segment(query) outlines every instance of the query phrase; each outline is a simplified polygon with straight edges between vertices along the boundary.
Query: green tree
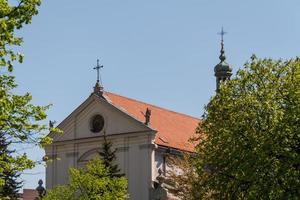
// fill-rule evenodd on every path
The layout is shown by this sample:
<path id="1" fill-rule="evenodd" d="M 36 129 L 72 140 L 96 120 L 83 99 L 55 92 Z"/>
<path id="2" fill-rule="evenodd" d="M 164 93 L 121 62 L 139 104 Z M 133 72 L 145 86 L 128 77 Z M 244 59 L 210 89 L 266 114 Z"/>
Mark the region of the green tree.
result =
<path id="1" fill-rule="evenodd" d="M 5 183 L 2 188 L 1 186 L 0 196 L 0 200 L 1 198 L 4 199 L 17 200 L 19 197 L 18 192 L 19 194 L 19 190 L 22 186 L 23 181 L 20 181 L 19 179 L 21 174 L 17 171 L 13 169 L 9 171 L 5 171 L 3 174 L 4 176 L 3 178 Z"/>
<path id="2" fill-rule="evenodd" d="M 124 176 L 124 174 L 120 174 L 120 169 L 119 169 L 117 164 L 115 164 L 116 157 L 115 152 L 116 154 L 116 149 L 114 150 L 112 150 L 112 143 L 113 142 L 107 141 L 107 137 L 105 133 L 104 134 L 104 141 L 101 148 L 99 152 L 99 154 L 103 161 L 104 166 L 107 168 L 111 177 L 119 177 Z"/>
<path id="3" fill-rule="evenodd" d="M 0 179 L 4 180 L 4 185 L 0 187 L 0 199 L 7 198 L 9 198 L 15 200 L 18 198 L 18 191 L 22 186 L 22 181 L 18 180 L 21 174 L 12 167 L 14 166 L 10 166 L 10 168 L 7 168 L 3 169 L 2 173 L 0 173 Z M 2 133 L 0 133 L 0 153 L 3 157 L 3 161 L 5 162 L 9 162 L 13 158 L 11 154 L 15 152 L 16 151 L 9 150 L 8 147 L 10 143 L 5 140 Z"/>
<path id="4" fill-rule="evenodd" d="M 38 7 L 40 4 L 40 0 L 22 0 L 18 1 L 0 0 L 0 128 L 1 140 L 8 141 L 8 144 L 29 144 L 27 143 L 43 145 L 51 142 L 51 139 L 43 134 L 42 133 L 49 128 L 45 125 L 40 125 L 40 122 L 46 118 L 45 112 L 48 108 L 48 106 L 38 106 L 31 104 L 31 96 L 28 92 L 24 95 L 18 95 L 13 92 L 17 86 L 13 74 L 13 63 L 16 62 L 22 63 L 23 59 L 23 55 L 15 51 L 22 43 L 22 38 L 16 35 L 17 30 L 20 30 L 26 24 L 31 23 L 32 17 L 38 13 Z M 6 152 L 0 152 L 0 190 L 4 191 L 4 173 L 12 170 L 15 172 L 21 172 L 26 169 L 34 167 L 36 163 L 35 161 L 31 160 L 24 154 L 17 154 Z M 55 128 L 53 131 L 57 131 Z"/>
<path id="5" fill-rule="evenodd" d="M 8 68 L 8 71 L 13 72 L 13 61 L 17 61 L 22 62 L 23 58 L 22 54 L 15 52 L 14 47 L 21 45 L 23 41 L 21 37 L 19 37 L 15 34 L 16 30 L 20 30 L 24 25 L 31 23 L 32 17 L 38 13 L 38 7 L 40 4 L 40 0 L 22 0 L 18 1 L 16 5 L 12 3 L 15 1 L 4 0 L 0 0 L 0 39 L 1 37 L 0 44 L 0 66 Z"/>
<path id="6" fill-rule="evenodd" d="M 109 169 L 104 166 L 102 160 L 98 159 L 94 159 L 87 164 L 85 168 L 81 169 L 70 169 L 69 173 L 70 177 L 70 183 L 65 186 L 58 186 L 51 190 L 47 192 L 47 195 L 42 199 L 45 200 L 102 200 L 123 200 L 128 198 L 127 189 L 127 181 L 125 177 L 111 177 Z"/>
<path id="7" fill-rule="evenodd" d="M 254 55 L 249 62 L 245 64 L 245 68 L 237 72 L 236 78 L 221 85 L 220 91 L 212 99 L 206 109 L 203 121 L 199 124 L 198 131 L 197 162 L 196 167 L 200 182 L 197 186 L 199 199 L 299 199 L 300 195 L 300 58 L 292 59 L 287 61 L 266 59 L 257 59 Z"/>
<path id="8" fill-rule="evenodd" d="M 197 194 L 197 185 L 199 181 L 199 178 L 194 166 L 194 155 L 190 153 L 184 153 L 183 156 L 171 156 L 171 155 L 167 157 L 166 161 L 168 168 L 166 175 L 163 181 L 162 181 L 167 189 L 168 189 L 168 192 L 177 197 L 180 199 L 187 200 L 199 199 L 200 198 L 195 198 Z"/>

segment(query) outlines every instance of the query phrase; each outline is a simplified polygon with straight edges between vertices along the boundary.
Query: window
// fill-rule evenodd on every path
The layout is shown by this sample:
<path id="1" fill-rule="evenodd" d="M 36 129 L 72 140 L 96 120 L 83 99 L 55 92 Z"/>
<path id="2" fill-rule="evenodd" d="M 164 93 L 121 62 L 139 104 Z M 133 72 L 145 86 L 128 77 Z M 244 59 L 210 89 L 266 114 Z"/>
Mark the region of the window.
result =
<path id="1" fill-rule="evenodd" d="M 101 115 L 97 114 L 99 115 L 96 115 L 92 118 L 90 126 L 91 129 L 90 130 L 94 133 L 98 133 L 103 129 L 104 125 L 104 119 Z"/>

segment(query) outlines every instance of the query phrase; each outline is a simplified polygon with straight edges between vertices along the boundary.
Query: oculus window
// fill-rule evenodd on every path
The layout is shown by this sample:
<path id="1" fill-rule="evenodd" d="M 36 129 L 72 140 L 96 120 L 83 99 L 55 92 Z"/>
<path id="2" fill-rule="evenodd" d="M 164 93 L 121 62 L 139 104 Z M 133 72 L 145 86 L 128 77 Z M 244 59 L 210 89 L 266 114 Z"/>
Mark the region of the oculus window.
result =
<path id="1" fill-rule="evenodd" d="M 99 133 L 101 130 L 102 132 L 102 130 L 104 126 L 104 120 L 103 116 L 102 116 L 98 114 L 98 115 L 93 116 L 91 120 L 90 129 L 93 133 Z"/>

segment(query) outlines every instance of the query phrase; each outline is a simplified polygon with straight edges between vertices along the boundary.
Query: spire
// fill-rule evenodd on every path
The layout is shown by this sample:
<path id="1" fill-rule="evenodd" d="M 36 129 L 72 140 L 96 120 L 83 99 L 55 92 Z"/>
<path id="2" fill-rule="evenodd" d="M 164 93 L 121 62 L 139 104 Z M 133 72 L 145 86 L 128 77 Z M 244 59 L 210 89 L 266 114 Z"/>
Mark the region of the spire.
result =
<path id="1" fill-rule="evenodd" d="M 224 35 L 228 32 L 224 32 L 223 28 L 222 26 L 221 32 L 217 33 L 221 35 L 221 48 L 220 53 L 221 53 L 219 57 L 220 61 L 223 62 L 224 62 L 226 58 L 225 54 L 224 45 L 224 37 L 223 39 Z"/>
<path id="2" fill-rule="evenodd" d="M 103 92 L 104 87 L 103 89 L 100 73 L 100 69 L 103 68 L 103 67 L 104 66 L 99 64 L 99 59 L 97 59 L 97 64 L 93 69 L 97 71 L 97 79 L 96 83 L 94 87 L 94 93 L 99 95 L 102 96 Z"/>
<path id="3" fill-rule="evenodd" d="M 218 92 L 221 81 L 229 80 L 232 74 L 232 70 L 228 63 L 225 61 L 226 59 L 224 47 L 224 36 L 227 32 L 224 31 L 222 26 L 221 32 L 217 33 L 220 35 L 221 35 L 221 47 L 220 54 L 219 58 L 220 60 L 219 64 L 216 65 L 214 69 L 215 74 L 216 78 L 216 92 L 217 90 Z"/>

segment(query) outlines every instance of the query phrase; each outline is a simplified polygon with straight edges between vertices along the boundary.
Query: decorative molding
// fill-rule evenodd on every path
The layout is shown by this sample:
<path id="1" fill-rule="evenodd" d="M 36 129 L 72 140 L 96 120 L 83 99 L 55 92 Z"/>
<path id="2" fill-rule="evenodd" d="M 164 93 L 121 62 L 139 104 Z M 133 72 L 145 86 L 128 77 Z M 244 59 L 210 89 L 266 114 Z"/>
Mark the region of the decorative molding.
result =
<path id="1" fill-rule="evenodd" d="M 100 148 L 95 148 L 90 150 L 89 150 L 81 155 L 77 162 L 84 162 L 89 161 L 85 158 L 87 158 L 91 155 L 95 154 L 95 153 L 99 152 Z"/>
<path id="2" fill-rule="evenodd" d="M 158 145 L 158 148 L 155 149 L 156 152 L 167 155 L 173 155 L 182 156 L 185 151 L 184 151 L 177 149 L 169 147 L 165 147 L 165 146 Z"/>
<path id="3" fill-rule="evenodd" d="M 140 147 L 138 148 L 143 149 L 154 149 L 155 148 L 155 144 L 143 144 L 138 146 Z"/>
<path id="4" fill-rule="evenodd" d="M 101 133 L 98 135 L 92 134 L 96 136 L 90 137 L 83 137 L 72 139 L 68 139 L 59 141 L 55 141 L 51 144 L 48 146 L 53 146 L 61 144 L 65 144 L 64 145 L 69 143 L 73 144 L 74 143 L 78 144 L 80 143 L 94 141 L 98 140 L 101 141 L 103 140 L 103 134 L 102 136 Z M 136 131 L 128 132 L 112 133 L 108 134 L 107 137 L 112 139 L 120 137 L 122 134 L 124 137 L 137 138 L 138 138 L 142 135 L 135 135 L 138 134 L 143 134 L 143 133 L 148 135 L 149 134 L 153 134 L 153 132 L 146 130 L 148 131 Z M 106 130 L 104 126 L 104 129 Z"/>
<path id="5" fill-rule="evenodd" d="M 119 147 L 115 149 L 117 150 L 115 151 L 120 152 L 124 152 L 129 151 L 129 147 Z"/>

